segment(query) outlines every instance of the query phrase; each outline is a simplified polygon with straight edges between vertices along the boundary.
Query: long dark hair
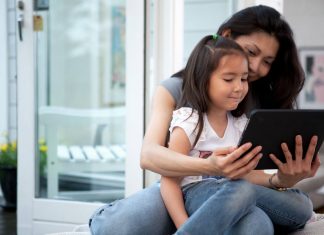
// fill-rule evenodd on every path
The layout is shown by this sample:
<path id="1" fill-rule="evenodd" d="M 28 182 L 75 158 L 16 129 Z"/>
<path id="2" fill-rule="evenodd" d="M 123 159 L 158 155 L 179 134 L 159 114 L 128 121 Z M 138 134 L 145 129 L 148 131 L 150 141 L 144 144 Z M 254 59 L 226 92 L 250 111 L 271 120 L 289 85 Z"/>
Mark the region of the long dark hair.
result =
<path id="1" fill-rule="evenodd" d="M 198 127 L 198 132 L 193 146 L 196 144 L 203 129 L 203 114 L 206 113 L 211 102 L 209 95 L 209 86 L 212 73 L 218 68 L 221 58 L 227 55 L 239 55 L 247 59 L 247 57 L 244 51 L 239 44 L 238 44 L 233 40 L 218 36 L 209 35 L 204 37 L 195 47 L 191 54 L 185 67 L 182 72 L 183 74 L 183 78 L 182 95 L 178 107 L 189 106 L 198 112 L 199 119 L 196 128 Z M 245 111 L 246 103 L 246 99 L 243 99 L 236 109 L 232 111 L 233 116 L 241 116 Z"/>
<path id="2" fill-rule="evenodd" d="M 246 36 L 256 32 L 262 31 L 274 36 L 278 40 L 279 48 L 277 55 L 268 74 L 264 77 L 253 82 L 249 83 L 249 89 L 252 94 L 254 99 L 258 102 L 261 108 L 283 108 L 290 109 L 296 106 L 296 99 L 304 84 L 305 76 L 299 61 L 297 50 L 293 37 L 293 33 L 289 25 L 277 11 L 270 7 L 260 5 L 244 9 L 236 13 L 220 26 L 217 34 L 222 34 L 226 29 L 231 31 L 230 37 L 234 40 L 240 36 Z"/>

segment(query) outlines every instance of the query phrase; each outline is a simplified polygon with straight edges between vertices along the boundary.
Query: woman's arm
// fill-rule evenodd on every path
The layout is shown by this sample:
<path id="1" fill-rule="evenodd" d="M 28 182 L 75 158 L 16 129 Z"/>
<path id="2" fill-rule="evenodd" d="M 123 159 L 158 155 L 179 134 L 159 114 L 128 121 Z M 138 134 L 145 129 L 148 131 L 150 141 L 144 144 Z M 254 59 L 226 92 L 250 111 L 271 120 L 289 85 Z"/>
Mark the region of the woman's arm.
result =
<path id="1" fill-rule="evenodd" d="M 231 147 L 218 149 L 214 151 L 212 156 L 207 159 L 189 158 L 184 154 L 178 153 L 169 149 L 164 146 L 166 140 L 170 122 L 172 117 L 172 113 L 175 108 L 175 101 L 169 92 L 163 87 L 159 85 L 153 99 L 153 103 L 150 121 L 147 128 L 142 147 L 141 154 L 141 167 L 165 176 L 172 176 L 201 175 L 205 174 L 212 175 L 223 175 L 233 179 L 242 177 L 244 175 L 253 170 L 260 158 L 257 156 L 261 149 L 257 147 L 251 150 L 251 145 L 248 143 L 236 149 Z M 240 157 L 245 154 L 245 156 L 241 158 Z M 234 166 L 232 163 L 235 161 Z"/>

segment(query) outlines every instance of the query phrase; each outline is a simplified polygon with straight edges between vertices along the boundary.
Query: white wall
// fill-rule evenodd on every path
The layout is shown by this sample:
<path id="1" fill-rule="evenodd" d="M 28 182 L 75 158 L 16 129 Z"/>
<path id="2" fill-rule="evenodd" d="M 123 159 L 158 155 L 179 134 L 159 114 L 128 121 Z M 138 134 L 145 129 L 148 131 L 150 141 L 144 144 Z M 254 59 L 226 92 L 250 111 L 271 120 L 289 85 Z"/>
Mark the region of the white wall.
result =
<path id="1" fill-rule="evenodd" d="M 11 139 L 16 140 L 17 138 L 17 63 L 17 56 L 16 33 L 16 9 L 15 0 L 8 0 L 8 6 L 7 4 L 8 10 L 8 40 L 9 44 L 8 49 L 8 62 L 9 94 L 9 131 Z"/>
<path id="2" fill-rule="evenodd" d="M 3 136 L 3 132 L 8 132 L 10 140 L 16 140 L 17 138 L 17 81 L 16 77 L 17 73 L 16 59 L 16 25 L 15 4 L 15 0 L 4 0 L 0 2 L 0 143 L 5 140 Z"/>
<path id="3" fill-rule="evenodd" d="M 0 1 L 0 6 L 0 66 L 0 134 L 4 132 L 9 132 L 11 141 L 17 138 L 17 106 L 16 93 L 17 89 L 16 68 L 16 27 L 15 4 L 15 0 L 9 0 L 5 1 Z"/>
<path id="4" fill-rule="evenodd" d="M 0 134 L 4 131 L 8 131 L 8 65 L 7 34 L 7 5 L 6 1 L 1 1 L 0 4 L 0 53 L 0 108 Z M 0 141 L 3 141 L 1 137 Z"/>
<path id="5" fill-rule="evenodd" d="M 320 0 L 311 0 L 313 1 L 305 0 L 284 0 L 283 13 L 284 17 L 290 25 L 294 33 L 295 38 L 298 49 L 300 50 L 304 48 L 324 48 L 324 29 L 323 25 L 324 19 L 324 1 Z M 324 147 L 323 145 L 320 151 L 324 154 Z"/>
<path id="6" fill-rule="evenodd" d="M 294 32 L 296 41 L 298 47 L 324 47 L 324 29 L 323 25 L 324 19 L 324 1 L 320 0 L 311 0 L 313 1 L 305 0 L 284 0 L 284 10 L 283 14 L 291 26 Z"/>
<path id="7" fill-rule="evenodd" d="M 184 9 L 184 58 L 184 62 L 187 60 L 193 48 L 198 42 L 201 38 L 209 34 L 214 34 L 222 23 L 234 12 L 233 0 L 220 0 L 216 1 L 204 0 L 185 0 Z"/>

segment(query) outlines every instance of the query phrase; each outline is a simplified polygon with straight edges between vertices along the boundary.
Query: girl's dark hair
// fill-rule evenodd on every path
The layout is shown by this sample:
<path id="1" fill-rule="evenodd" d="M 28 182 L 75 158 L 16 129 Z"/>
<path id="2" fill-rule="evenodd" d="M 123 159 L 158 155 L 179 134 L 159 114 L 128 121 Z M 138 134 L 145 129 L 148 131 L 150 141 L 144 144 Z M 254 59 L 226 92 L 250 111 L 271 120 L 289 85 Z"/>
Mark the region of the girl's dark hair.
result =
<path id="1" fill-rule="evenodd" d="M 237 38 L 244 35 L 246 36 L 256 32 L 265 32 L 275 37 L 278 41 L 279 45 L 279 49 L 276 57 L 267 76 L 256 81 L 250 83 L 249 87 L 254 99 L 260 106 L 260 108 L 285 108 L 290 109 L 296 107 L 296 99 L 304 84 L 305 76 L 299 61 L 297 50 L 293 37 L 293 32 L 288 24 L 276 10 L 270 7 L 260 5 L 244 9 L 236 13 L 224 23 L 220 27 L 218 31 L 220 35 L 226 30 L 230 30 L 231 38 L 235 40 Z"/>
<path id="2" fill-rule="evenodd" d="M 243 49 L 233 40 L 218 36 L 216 40 L 212 35 L 210 35 L 203 38 L 195 47 L 191 54 L 185 67 L 182 71 L 183 78 L 182 95 L 178 107 L 189 106 L 198 112 L 199 119 L 196 128 L 198 127 L 198 132 L 193 146 L 196 144 L 203 129 L 203 113 L 206 113 L 211 102 L 209 95 L 209 85 L 212 74 L 218 67 L 221 59 L 222 58 L 227 55 L 239 55 L 247 59 L 247 57 Z M 232 111 L 233 116 L 241 116 L 245 111 L 246 103 L 246 99 L 243 100 L 236 109 Z"/>

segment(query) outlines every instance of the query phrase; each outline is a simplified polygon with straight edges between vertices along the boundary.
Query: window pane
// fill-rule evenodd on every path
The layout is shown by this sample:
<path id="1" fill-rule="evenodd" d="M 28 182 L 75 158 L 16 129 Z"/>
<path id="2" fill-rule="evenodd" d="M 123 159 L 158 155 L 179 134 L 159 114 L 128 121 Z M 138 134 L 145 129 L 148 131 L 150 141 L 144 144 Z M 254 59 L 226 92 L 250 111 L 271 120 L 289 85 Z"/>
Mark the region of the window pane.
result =
<path id="1" fill-rule="evenodd" d="M 125 8 L 125 1 L 100 0 L 96 1 L 72 0 L 50 1 L 48 10 L 36 12 L 43 19 L 43 29 L 37 33 L 37 87 L 39 128 L 38 132 L 40 149 L 38 158 L 39 173 L 35 179 L 39 186 L 36 195 L 40 197 L 87 201 L 110 201 L 124 197 L 124 180 L 126 151 L 125 150 Z"/>

